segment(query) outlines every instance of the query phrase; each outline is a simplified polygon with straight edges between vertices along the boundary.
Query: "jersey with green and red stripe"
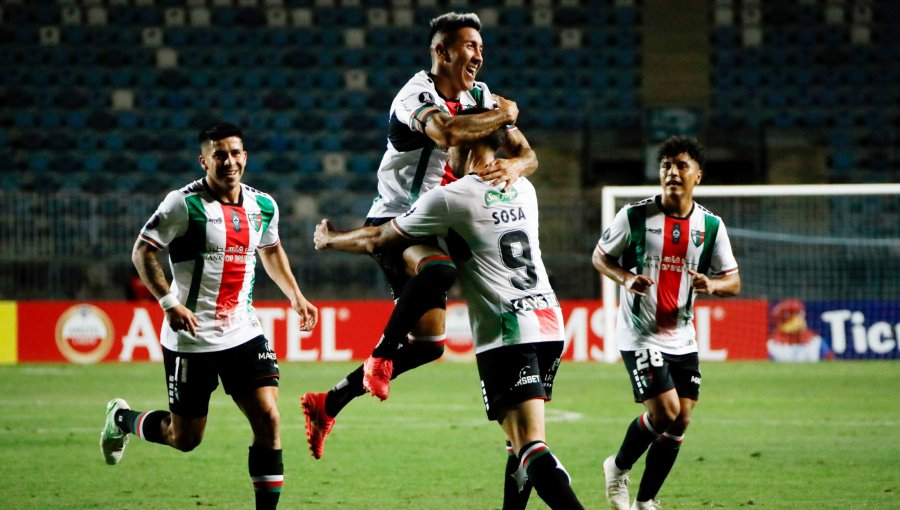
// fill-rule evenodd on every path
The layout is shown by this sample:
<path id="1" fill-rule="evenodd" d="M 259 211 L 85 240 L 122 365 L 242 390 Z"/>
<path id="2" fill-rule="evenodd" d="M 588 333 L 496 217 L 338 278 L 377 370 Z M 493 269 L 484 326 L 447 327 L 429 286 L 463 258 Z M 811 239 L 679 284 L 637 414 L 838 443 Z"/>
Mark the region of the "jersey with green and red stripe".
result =
<path id="1" fill-rule="evenodd" d="M 140 239 L 160 249 L 168 248 L 173 278 L 171 289 L 181 303 L 194 313 L 199 324 L 195 337 L 184 331 L 175 332 L 164 323 L 161 344 L 171 350 L 181 352 L 208 352 L 226 349 L 243 343 L 264 333 L 252 305 L 257 249 L 278 244 L 278 208 L 272 196 L 242 184 L 239 202 L 233 204 L 220 202 L 208 188 L 203 178 L 178 190 L 170 192 L 141 231 Z"/>
<path id="2" fill-rule="evenodd" d="M 687 268 L 714 278 L 737 272 L 738 268 L 724 224 L 720 218 L 695 202 L 690 214 L 685 219 L 666 215 L 661 208 L 661 196 L 655 196 L 623 207 L 597 243 L 600 253 L 617 258 L 624 269 L 647 276 L 656 282 L 648 291 L 646 296 L 638 296 L 628 292 L 622 287 L 620 291 L 620 303 L 616 331 L 616 341 L 619 349 L 628 351 L 649 348 L 672 354 L 697 352 L 696 333 L 692 322 L 693 316 L 694 294 Z"/>

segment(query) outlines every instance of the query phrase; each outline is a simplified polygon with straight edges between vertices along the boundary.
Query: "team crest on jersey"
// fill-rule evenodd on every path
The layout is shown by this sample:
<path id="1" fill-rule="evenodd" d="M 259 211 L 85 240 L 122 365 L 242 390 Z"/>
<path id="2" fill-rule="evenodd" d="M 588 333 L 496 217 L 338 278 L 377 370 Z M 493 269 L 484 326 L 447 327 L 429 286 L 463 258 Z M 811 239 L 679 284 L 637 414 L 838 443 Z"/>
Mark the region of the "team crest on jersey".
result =
<path id="1" fill-rule="evenodd" d="M 231 219 L 234 231 L 236 232 L 240 232 L 241 230 L 241 225 L 240 218 L 236 211 L 232 209 L 231 211 L 232 217 Z"/>
<path id="2" fill-rule="evenodd" d="M 672 236 L 671 234 L 673 244 L 679 244 L 680 240 L 681 234 L 680 224 L 676 223 L 674 223 L 672 229 Z"/>
<path id="3" fill-rule="evenodd" d="M 260 232 L 262 225 L 262 217 L 260 213 L 248 213 L 247 218 L 249 223 L 255 231 Z"/>
<path id="4" fill-rule="evenodd" d="M 698 230 L 691 230 L 691 239 L 695 247 L 699 247 L 703 244 L 705 237 L 705 232 Z"/>
<path id="5" fill-rule="evenodd" d="M 485 205 L 488 207 L 496 203 L 508 202 L 514 200 L 517 196 L 517 192 L 514 188 L 505 192 L 493 189 L 489 189 L 484 195 Z"/>

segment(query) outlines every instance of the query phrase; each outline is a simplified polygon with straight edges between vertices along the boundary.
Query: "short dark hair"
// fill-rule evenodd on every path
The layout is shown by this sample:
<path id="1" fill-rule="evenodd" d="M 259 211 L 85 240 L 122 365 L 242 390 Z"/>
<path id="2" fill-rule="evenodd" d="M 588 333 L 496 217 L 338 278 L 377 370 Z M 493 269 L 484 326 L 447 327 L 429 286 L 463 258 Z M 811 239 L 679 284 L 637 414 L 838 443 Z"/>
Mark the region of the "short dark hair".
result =
<path id="1" fill-rule="evenodd" d="M 241 129 L 236 125 L 227 122 L 219 121 L 200 131 L 198 135 L 198 141 L 201 145 L 210 141 L 216 141 L 233 136 L 243 139 L 243 135 Z"/>
<path id="2" fill-rule="evenodd" d="M 450 12 L 433 18 L 430 22 L 430 30 L 428 40 L 430 46 L 433 42 L 435 35 L 439 33 L 444 34 L 456 31 L 463 28 L 473 28 L 480 32 L 482 27 L 479 17 L 474 13 L 462 13 Z"/>
<path id="3" fill-rule="evenodd" d="M 697 162 L 701 170 L 705 167 L 706 159 L 706 150 L 696 139 L 682 136 L 671 136 L 665 140 L 659 148 L 657 154 L 657 163 L 661 163 L 664 158 L 678 156 L 679 154 L 686 153 Z"/>

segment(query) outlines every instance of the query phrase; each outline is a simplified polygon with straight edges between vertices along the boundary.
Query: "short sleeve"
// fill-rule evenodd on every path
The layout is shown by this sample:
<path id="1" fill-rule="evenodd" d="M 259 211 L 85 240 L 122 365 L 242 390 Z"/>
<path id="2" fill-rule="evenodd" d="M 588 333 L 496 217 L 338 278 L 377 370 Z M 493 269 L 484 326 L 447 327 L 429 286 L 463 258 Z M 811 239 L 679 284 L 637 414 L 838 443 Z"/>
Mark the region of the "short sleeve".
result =
<path id="1" fill-rule="evenodd" d="M 405 214 L 392 220 L 393 227 L 403 236 L 413 238 L 434 236 L 443 237 L 447 234 L 449 224 L 447 198 L 443 187 L 438 187 L 431 190 L 421 196 Z"/>
<path id="2" fill-rule="evenodd" d="M 277 204 L 274 200 L 267 196 L 259 196 L 256 201 L 259 204 L 264 220 L 268 217 L 268 222 L 263 233 L 260 238 L 259 247 L 263 248 L 275 245 L 279 240 L 279 234 L 278 230 L 280 214 Z"/>
<path id="3" fill-rule="evenodd" d="M 425 87 L 408 86 L 404 88 L 398 96 L 394 111 L 395 116 L 400 122 L 409 126 L 413 131 L 424 132 L 426 122 L 430 116 L 441 111 L 434 96 L 434 92 Z"/>
<path id="4" fill-rule="evenodd" d="M 597 246 L 603 254 L 617 258 L 621 256 L 631 239 L 629 222 L 626 209 L 624 208 L 618 211 L 614 218 L 612 224 L 607 227 L 598 241 Z"/>
<path id="5" fill-rule="evenodd" d="M 709 271 L 709 274 L 713 276 L 721 276 L 736 272 L 738 268 L 737 262 L 733 254 L 729 238 L 724 223 L 720 222 L 719 228 L 716 237 L 715 245 Z"/>
<path id="6" fill-rule="evenodd" d="M 174 239 L 184 233 L 187 228 L 187 207 L 183 195 L 180 191 L 172 191 L 166 197 L 142 229 L 139 238 L 160 249 L 166 247 Z"/>

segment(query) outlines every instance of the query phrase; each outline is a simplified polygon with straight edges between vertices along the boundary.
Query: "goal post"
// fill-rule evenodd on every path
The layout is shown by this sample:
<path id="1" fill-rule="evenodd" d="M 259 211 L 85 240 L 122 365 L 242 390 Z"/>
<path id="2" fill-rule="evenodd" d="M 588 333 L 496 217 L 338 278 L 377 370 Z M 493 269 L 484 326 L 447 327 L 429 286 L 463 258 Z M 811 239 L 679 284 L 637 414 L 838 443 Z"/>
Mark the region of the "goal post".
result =
<path id="1" fill-rule="evenodd" d="M 752 338 L 754 353 L 765 352 L 766 338 L 760 338 L 759 313 L 766 313 L 763 321 L 768 335 L 770 309 L 782 301 L 812 302 L 818 315 L 813 321 L 838 358 L 871 357 L 900 358 L 900 208 L 900 183 L 858 184 L 697 186 L 694 191 L 695 201 L 721 217 L 726 225 L 742 278 L 742 293 L 735 300 L 754 300 L 758 303 Z M 603 232 L 611 224 L 617 211 L 625 205 L 661 193 L 660 186 L 609 186 L 602 189 L 601 219 Z M 614 337 L 619 288 L 613 281 L 605 277 L 602 281 L 604 361 L 612 362 L 619 358 Z M 698 342 L 701 359 L 714 360 L 733 359 L 700 334 L 700 321 L 710 318 L 697 312 Z M 734 311 L 729 319 L 735 329 L 743 327 L 750 315 Z M 866 310 L 877 310 L 869 323 L 864 320 Z"/>

